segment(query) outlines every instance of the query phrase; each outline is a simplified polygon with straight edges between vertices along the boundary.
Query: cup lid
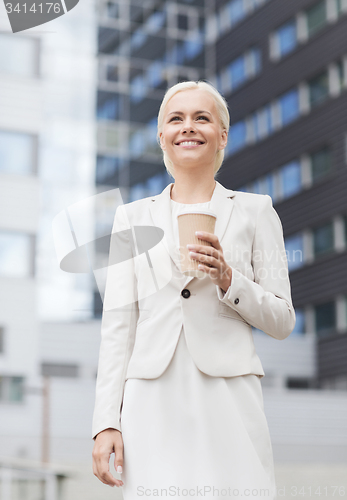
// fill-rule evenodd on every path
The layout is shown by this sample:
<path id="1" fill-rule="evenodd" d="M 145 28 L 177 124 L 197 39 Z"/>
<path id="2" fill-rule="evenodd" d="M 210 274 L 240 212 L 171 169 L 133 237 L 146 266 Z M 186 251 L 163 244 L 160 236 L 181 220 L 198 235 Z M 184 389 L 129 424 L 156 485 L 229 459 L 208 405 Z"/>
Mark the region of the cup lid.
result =
<path id="1" fill-rule="evenodd" d="M 209 210 L 202 210 L 196 209 L 193 209 L 189 210 L 185 210 L 180 212 L 177 216 L 178 217 L 182 215 L 191 214 L 204 214 L 212 216 L 216 218 L 217 218 L 217 214 L 216 213 Z"/>

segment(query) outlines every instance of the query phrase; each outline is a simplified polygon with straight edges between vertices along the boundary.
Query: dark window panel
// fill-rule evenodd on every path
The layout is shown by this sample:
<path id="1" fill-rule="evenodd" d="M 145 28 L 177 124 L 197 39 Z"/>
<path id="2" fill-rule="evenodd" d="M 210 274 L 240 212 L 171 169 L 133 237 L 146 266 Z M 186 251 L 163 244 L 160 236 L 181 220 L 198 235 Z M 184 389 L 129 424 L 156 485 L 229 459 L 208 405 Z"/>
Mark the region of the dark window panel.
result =
<path id="1" fill-rule="evenodd" d="M 47 363 L 41 363 L 41 372 L 42 376 L 61 377 L 70 377 L 74 378 L 78 377 L 78 366 L 74 364 Z"/>
<path id="2" fill-rule="evenodd" d="M 331 153 L 330 148 L 325 148 L 316 152 L 311 155 L 312 173 L 312 177 L 313 181 L 314 181 L 325 175 L 330 171 L 332 162 Z"/>
<path id="3" fill-rule="evenodd" d="M 317 333 L 317 337 L 321 338 L 330 334 L 333 333 L 336 327 L 336 316 L 335 303 L 336 302 L 333 301 L 315 306 L 315 328 Z"/>
<path id="4" fill-rule="evenodd" d="M 323 226 L 313 229 L 314 249 L 314 253 L 315 257 L 333 251 L 334 247 L 334 241 L 333 226 L 332 221 Z"/>
<path id="5" fill-rule="evenodd" d="M 329 89 L 328 74 L 326 70 L 325 72 L 321 74 L 313 79 L 309 81 L 309 87 L 310 103 L 312 107 L 314 107 L 325 101 L 329 95 Z"/>

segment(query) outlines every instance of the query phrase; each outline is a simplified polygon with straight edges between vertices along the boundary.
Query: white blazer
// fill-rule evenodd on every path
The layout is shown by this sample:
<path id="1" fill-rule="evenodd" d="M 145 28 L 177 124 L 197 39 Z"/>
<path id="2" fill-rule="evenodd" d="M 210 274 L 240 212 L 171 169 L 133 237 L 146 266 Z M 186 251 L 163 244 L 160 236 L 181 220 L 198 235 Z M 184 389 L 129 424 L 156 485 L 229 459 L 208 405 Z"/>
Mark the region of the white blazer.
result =
<path id="1" fill-rule="evenodd" d="M 119 206 L 116 211 L 112 232 L 117 234 L 118 245 L 111 243 L 101 329 L 101 338 L 92 431 L 93 437 L 106 428 L 121 429 L 120 417 L 125 383 L 128 378 L 155 379 L 164 372 L 171 360 L 183 325 L 188 349 L 198 369 L 213 377 L 230 377 L 252 374 L 264 377 L 264 370 L 255 349 L 251 325 L 280 340 L 287 338 L 294 328 L 296 319 L 291 297 L 291 290 L 281 222 L 269 196 L 246 193 L 227 189 L 217 181 L 210 204 L 210 209 L 217 214 L 215 232 L 223 249 L 224 258 L 232 270 L 232 283 L 225 294 L 206 274 L 203 279 L 184 276 L 180 270 L 180 256 L 174 240 L 170 200 L 171 182 L 160 194 Z M 146 245 L 140 235 L 148 234 L 156 235 L 155 244 L 145 253 Z M 126 247 L 129 259 L 123 256 Z"/>

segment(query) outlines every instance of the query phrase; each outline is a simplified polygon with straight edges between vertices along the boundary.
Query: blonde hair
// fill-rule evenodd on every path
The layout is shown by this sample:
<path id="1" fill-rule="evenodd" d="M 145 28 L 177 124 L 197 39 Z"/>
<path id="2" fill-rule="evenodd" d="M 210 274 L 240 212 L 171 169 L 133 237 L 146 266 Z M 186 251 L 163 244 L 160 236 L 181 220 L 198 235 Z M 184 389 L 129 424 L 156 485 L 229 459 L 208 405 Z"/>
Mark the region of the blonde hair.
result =
<path id="1" fill-rule="evenodd" d="M 200 89 L 209 92 L 215 102 L 222 129 L 223 130 L 229 131 L 229 124 L 230 120 L 227 101 L 224 98 L 212 84 L 202 81 L 185 81 L 174 85 L 166 91 L 160 107 L 158 115 L 157 136 L 157 140 L 160 146 L 160 134 L 163 128 L 164 114 L 165 108 L 168 102 L 173 96 L 179 92 L 187 90 L 195 90 Z M 174 178 L 174 167 L 172 162 L 165 151 L 163 151 L 163 159 L 166 169 L 170 175 Z M 216 155 L 214 170 L 214 175 L 217 173 L 221 166 L 224 158 L 224 150 L 220 150 Z"/>

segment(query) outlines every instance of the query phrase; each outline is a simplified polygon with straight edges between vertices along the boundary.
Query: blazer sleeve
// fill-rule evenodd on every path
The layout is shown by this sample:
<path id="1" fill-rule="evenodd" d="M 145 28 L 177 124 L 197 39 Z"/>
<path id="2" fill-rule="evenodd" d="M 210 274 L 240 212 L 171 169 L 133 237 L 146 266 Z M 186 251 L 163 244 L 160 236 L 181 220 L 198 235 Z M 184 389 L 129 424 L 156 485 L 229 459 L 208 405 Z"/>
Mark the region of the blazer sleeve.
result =
<path id="1" fill-rule="evenodd" d="M 126 223 L 127 219 L 123 212 L 125 206 L 121 205 L 117 208 L 112 229 L 105 291 L 101 327 L 101 338 L 96 385 L 96 393 L 92 429 L 93 440 L 98 433 L 108 428 L 121 429 L 120 415 L 127 369 L 133 349 L 138 316 L 137 285 L 131 241 L 131 230 Z"/>
<path id="2" fill-rule="evenodd" d="M 282 225 L 279 217 L 272 204 L 272 198 L 268 195 L 264 195 L 259 206 L 252 250 L 252 265 L 254 273 L 254 282 L 232 267 L 232 278 L 230 286 L 225 293 L 218 285 L 217 292 L 219 300 L 238 312 L 249 324 L 263 331 L 271 337 L 282 340 L 289 336 L 294 328 L 296 319 L 291 296 L 291 289 L 288 272 L 288 266 L 284 243 Z"/>

